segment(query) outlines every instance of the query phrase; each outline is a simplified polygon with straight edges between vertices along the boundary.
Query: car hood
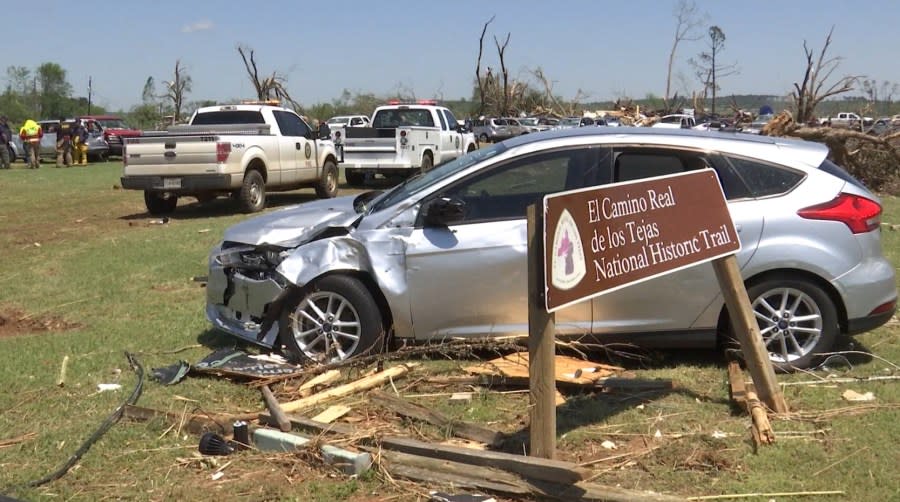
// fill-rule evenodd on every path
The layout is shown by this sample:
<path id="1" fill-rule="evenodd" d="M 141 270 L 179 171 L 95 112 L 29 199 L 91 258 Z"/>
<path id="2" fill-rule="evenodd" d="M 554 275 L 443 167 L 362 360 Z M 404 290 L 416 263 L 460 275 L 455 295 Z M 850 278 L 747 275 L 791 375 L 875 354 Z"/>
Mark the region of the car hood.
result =
<path id="1" fill-rule="evenodd" d="M 285 208 L 246 220 L 226 229 L 224 237 L 225 241 L 254 245 L 269 244 L 287 247 L 295 247 L 310 240 L 326 228 L 339 227 L 347 228 L 363 215 L 355 212 L 353 205 L 354 195 L 331 199 L 319 200 Z"/>

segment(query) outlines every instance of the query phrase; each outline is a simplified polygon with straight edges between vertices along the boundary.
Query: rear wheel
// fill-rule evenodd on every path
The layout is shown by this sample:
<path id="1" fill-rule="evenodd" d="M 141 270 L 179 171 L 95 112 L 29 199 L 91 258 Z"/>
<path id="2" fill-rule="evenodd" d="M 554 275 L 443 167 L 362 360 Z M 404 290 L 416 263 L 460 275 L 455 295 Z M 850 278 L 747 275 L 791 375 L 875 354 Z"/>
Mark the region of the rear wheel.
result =
<path id="1" fill-rule="evenodd" d="M 238 197 L 240 206 L 242 211 L 248 213 L 258 212 L 264 208 L 266 197 L 264 180 L 261 174 L 256 170 L 250 170 L 245 175 Z"/>
<path id="2" fill-rule="evenodd" d="M 175 209 L 177 205 L 177 195 L 166 192 L 145 191 L 144 196 L 145 204 L 148 211 L 151 215 L 159 215 L 172 213 Z"/>
<path id="3" fill-rule="evenodd" d="M 381 312 L 366 287 L 356 278 L 340 275 L 331 275 L 318 280 L 306 287 L 299 290 L 287 300 L 280 316 L 279 325 L 281 342 L 293 356 L 325 364 L 343 360 L 368 352 L 375 348 L 384 335 Z"/>
<path id="4" fill-rule="evenodd" d="M 321 177 L 315 188 L 316 193 L 319 198 L 332 198 L 336 196 L 338 191 L 338 170 L 336 164 L 331 160 L 326 160 L 324 164 Z"/>
<path id="5" fill-rule="evenodd" d="M 345 176 L 347 183 L 351 186 L 363 186 L 365 179 L 365 174 L 355 169 L 349 169 L 348 167 L 345 171 Z"/>
<path id="6" fill-rule="evenodd" d="M 479 141 L 483 143 L 489 142 L 488 141 L 489 139 L 487 134 L 485 133 L 481 133 L 479 137 Z"/>
<path id="7" fill-rule="evenodd" d="M 476 150 L 476 146 L 473 144 L 469 145 L 469 146 L 467 150 L 467 153 L 470 153 Z"/>
<path id="8" fill-rule="evenodd" d="M 425 173 L 431 170 L 434 166 L 432 154 L 427 151 L 423 156 L 421 166 L 421 172 Z"/>
<path id="9" fill-rule="evenodd" d="M 817 362 L 820 354 L 831 349 L 839 331 L 836 307 L 828 294 L 815 284 L 801 279 L 770 279 L 751 286 L 747 290 L 754 316 L 757 321 L 764 345 L 774 366 L 781 371 L 809 368 Z"/>

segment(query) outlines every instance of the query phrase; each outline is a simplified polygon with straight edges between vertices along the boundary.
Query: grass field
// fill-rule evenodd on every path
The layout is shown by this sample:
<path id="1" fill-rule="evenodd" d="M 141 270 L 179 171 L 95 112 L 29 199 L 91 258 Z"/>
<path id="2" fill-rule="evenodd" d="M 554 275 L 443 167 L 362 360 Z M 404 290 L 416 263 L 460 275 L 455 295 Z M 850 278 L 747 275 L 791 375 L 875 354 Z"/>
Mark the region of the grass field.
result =
<path id="1" fill-rule="evenodd" d="M 178 433 L 162 422 L 116 424 L 63 478 L 35 489 L 23 486 L 56 470 L 128 395 L 137 381 L 123 353 L 135 353 L 146 371 L 182 359 L 195 363 L 216 347 L 233 345 L 233 340 L 210 330 L 203 314 L 204 289 L 190 278 L 205 274 L 207 253 L 228 226 L 245 218 L 225 199 L 203 206 L 184 201 L 166 225 L 145 214 L 141 193 L 118 189 L 121 164 L 112 162 L 82 168 L 26 170 L 21 162 L 12 171 L 0 171 L 0 403 L 0 493 L 27 500 L 207 500 L 400 500 L 416 500 L 417 494 L 373 475 L 353 480 L 307 464 L 299 457 L 246 452 L 232 458 L 221 480 L 210 479 L 215 469 L 193 457 L 198 437 Z M 827 500 L 900 500 L 896 470 L 900 460 L 900 381 L 784 387 L 794 417 L 774 422 L 778 442 L 755 453 L 747 434 L 748 418 L 730 407 L 722 358 L 716 353 L 653 352 L 637 363 L 624 361 L 641 378 L 674 378 L 680 390 L 663 394 L 572 396 L 559 410 L 560 456 L 582 463 L 609 454 L 600 444 L 612 440 L 624 452 L 649 451 L 594 465 L 598 482 L 688 496 L 748 493 L 841 490 L 846 493 Z M 257 391 L 224 379 L 191 377 L 174 387 L 164 387 L 148 380 L 138 405 L 173 412 L 242 413 L 259 411 L 263 406 Z M 853 367 L 833 367 L 835 376 L 900 376 L 900 326 L 896 321 L 841 345 Z M 469 405 L 451 404 L 441 397 L 417 398 L 416 402 L 508 432 L 520 431 L 527 421 L 527 395 L 483 391 Z M 270 195 L 270 206 L 294 205 L 314 198 L 312 190 Z M 883 230 L 883 247 L 894 263 L 900 265 L 900 231 Z M 848 389 L 876 395 L 869 409 L 851 408 L 841 394 Z M 900 224 L 900 199 L 884 197 L 885 223 Z M 813 374 L 779 375 L 782 383 L 816 380 L 830 375 L 818 370 Z M 458 362 L 429 363 L 433 371 L 453 371 Z M 121 383 L 120 391 L 97 392 L 98 383 Z M 57 386 L 62 359 L 68 357 L 65 386 Z M 356 408 L 366 407 L 364 397 L 351 400 Z M 438 436 L 441 432 L 425 429 L 420 434 Z"/>

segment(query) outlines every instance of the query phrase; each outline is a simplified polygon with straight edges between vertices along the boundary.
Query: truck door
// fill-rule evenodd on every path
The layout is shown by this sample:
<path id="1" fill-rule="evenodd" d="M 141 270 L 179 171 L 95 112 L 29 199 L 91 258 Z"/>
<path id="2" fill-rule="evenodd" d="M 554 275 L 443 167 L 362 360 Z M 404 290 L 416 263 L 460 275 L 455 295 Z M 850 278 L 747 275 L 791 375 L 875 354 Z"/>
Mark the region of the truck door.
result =
<path id="1" fill-rule="evenodd" d="M 449 109 L 442 110 L 447 120 L 453 142 L 453 158 L 459 157 L 465 153 L 462 135 L 458 132 L 458 121 Z"/>
<path id="2" fill-rule="evenodd" d="M 286 184 L 315 177 L 315 159 L 314 155 L 315 145 L 307 138 L 311 128 L 298 116 L 290 112 L 279 110 L 273 112 L 283 137 L 279 139 L 279 150 L 281 154 L 281 182 Z"/>
<path id="3" fill-rule="evenodd" d="M 435 159 L 435 164 L 443 163 L 455 157 L 454 151 L 453 132 L 450 127 L 442 110 L 437 109 L 435 112 L 438 116 L 441 130 L 440 133 L 439 151 L 440 149 L 440 159 Z"/>

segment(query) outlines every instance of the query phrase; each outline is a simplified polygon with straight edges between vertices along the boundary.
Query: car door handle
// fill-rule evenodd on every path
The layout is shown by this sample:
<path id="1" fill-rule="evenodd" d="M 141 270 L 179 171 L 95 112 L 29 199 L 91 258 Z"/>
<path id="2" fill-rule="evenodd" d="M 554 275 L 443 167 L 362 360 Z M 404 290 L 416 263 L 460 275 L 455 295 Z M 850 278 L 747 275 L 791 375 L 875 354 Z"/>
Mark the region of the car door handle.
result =
<path id="1" fill-rule="evenodd" d="M 298 150 L 302 149 L 301 148 L 301 143 L 297 142 L 296 144 L 295 142 L 295 148 Z"/>

